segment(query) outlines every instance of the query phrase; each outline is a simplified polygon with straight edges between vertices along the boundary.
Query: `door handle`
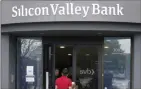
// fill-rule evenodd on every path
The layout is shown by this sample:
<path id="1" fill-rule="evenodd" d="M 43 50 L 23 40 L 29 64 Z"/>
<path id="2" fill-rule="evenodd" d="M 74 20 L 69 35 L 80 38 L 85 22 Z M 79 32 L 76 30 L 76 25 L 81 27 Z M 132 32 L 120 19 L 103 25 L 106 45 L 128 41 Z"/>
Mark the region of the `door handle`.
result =
<path id="1" fill-rule="evenodd" d="M 46 89 L 49 89 L 49 74 L 50 73 L 46 72 Z"/>

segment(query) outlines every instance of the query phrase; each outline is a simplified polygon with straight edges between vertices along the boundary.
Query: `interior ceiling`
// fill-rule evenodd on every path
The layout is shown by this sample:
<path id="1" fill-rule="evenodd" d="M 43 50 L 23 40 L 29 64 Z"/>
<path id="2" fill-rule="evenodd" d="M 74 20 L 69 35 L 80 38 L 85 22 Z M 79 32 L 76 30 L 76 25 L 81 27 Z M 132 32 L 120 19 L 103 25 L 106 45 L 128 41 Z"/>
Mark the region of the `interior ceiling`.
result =
<path id="1" fill-rule="evenodd" d="M 87 67 L 91 68 L 93 66 L 91 65 L 95 65 L 93 63 L 98 60 L 98 53 L 97 46 L 81 46 L 77 47 L 77 50 L 75 50 L 77 55 L 76 54 L 77 66 L 82 67 L 86 67 L 87 69 Z M 73 46 L 69 45 L 70 46 L 66 45 L 64 47 L 66 48 L 60 48 L 60 45 L 57 45 L 55 49 L 55 64 L 56 68 L 67 68 L 72 67 L 72 58 L 73 54 L 72 54 L 73 52 Z M 68 55 L 69 54 L 70 54 L 72 55 Z"/>
<path id="2" fill-rule="evenodd" d="M 19 32 L 9 33 L 16 36 L 131 36 L 135 33 L 132 32 L 128 32 L 118 31 L 98 31 L 84 30 L 78 30 L 80 31 L 76 30 L 66 30 L 68 31 L 62 30 L 58 30 L 54 31 L 55 30 L 51 31 L 42 31 L 44 32 L 40 31 L 32 31 L 28 32 L 30 31 L 26 32 Z"/>
<path id="3" fill-rule="evenodd" d="M 56 58 L 55 63 L 56 67 L 58 68 L 62 67 L 61 68 L 67 67 L 71 67 L 72 66 L 71 62 L 72 64 L 72 55 L 69 56 L 68 54 L 72 54 L 73 50 L 73 47 L 71 46 L 65 46 L 65 48 L 61 49 L 60 46 L 56 46 L 55 53 L 55 60 Z"/>

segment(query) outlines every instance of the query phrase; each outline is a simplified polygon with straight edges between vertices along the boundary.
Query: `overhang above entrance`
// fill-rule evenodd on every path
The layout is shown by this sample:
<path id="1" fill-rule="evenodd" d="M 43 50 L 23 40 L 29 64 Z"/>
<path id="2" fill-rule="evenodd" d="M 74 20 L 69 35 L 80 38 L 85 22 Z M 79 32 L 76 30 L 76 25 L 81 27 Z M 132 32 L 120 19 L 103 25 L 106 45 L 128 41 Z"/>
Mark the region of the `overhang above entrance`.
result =
<path id="1" fill-rule="evenodd" d="M 114 36 L 118 35 L 126 36 L 130 34 L 139 33 L 141 32 L 140 24 L 118 23 L 111 23 L 95 22 L 57 22 L 59 23 L 55 22 L 57 23 L 36 23 L 20 24 L 2 25 L 2 33 L 10 33 L 15 34 L 21 36 L 39 36 L 103 36 L 105 35 L 110 36 Z"/>

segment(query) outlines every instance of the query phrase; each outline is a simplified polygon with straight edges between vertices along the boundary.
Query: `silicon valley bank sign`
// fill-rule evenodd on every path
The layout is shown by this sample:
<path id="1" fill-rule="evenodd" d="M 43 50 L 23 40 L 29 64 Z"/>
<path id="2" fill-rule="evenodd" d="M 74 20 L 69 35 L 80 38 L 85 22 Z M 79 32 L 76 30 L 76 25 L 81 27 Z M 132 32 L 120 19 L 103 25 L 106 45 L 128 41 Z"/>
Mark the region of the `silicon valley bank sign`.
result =
<path id="1" fill-rule="evenodd" d="M 35 22 L 54 22 L 59 21 L 59 22 L 63 21 L 67 22 L 72 21 L 91 21 L 110 22 L 130 22 L 141 23 L 141 7 L 140 2 L 134 1 L 91 1 L 27 1 L 29 2 L 23 1 L 15 1 L 17 2 L 11 1 L 7 1 L 9 2 L 3 1 L 2 4 L 2 24 L 22 23 Z"/>
<path id="2" fill-rule="evenodd" d="M 82 16 L 84 18 L 88 16 L 89 14 L 87 13 L 91 13 L 93 15 L 107 15 L 105 16 L 109 15 L 120 16 L 124 15 L 124 8 L 123 6 L 119 4 L 115 4 L 110 6 L 101 5 L 97 3 L 92 3 L 92 4 L 88 6 L 80 5 L 73 3 L 64 3 L 63 5 L 61 4 L 49 4 L 43 7 L 37 7 L 31 8 L 33 7 L 27 8 L 27 7 L 23 5 L 15 6 L 12 7 L 12 17 L 17 17 L 22 16 L 20 17 L 27 16 L 42 16 L 57 15 L 62 15 L 60 16 L 69 15 L 71 16 L 74 15 Z"/>

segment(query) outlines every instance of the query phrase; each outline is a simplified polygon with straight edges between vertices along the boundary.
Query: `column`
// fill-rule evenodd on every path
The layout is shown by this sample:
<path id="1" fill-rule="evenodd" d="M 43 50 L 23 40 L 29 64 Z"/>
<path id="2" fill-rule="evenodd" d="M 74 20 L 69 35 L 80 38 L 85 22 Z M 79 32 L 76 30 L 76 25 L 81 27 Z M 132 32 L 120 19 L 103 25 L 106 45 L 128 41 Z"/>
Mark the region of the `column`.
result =
<path id="1" fill-rule="evenodd" d="M 1 80 L 2 84 L 1 82 L 2 88 L 0 89 L 10 89 L 9 84 L 9 36 L 7 35 L 2 35 L 1 38 L 1 68 L 2 66 L 1 70 L 1 74 L 2 78 L 1 76 Z"/>
<path id="2" fill-rule="evenodd" d="M 133 67 L 131 68 L 133 68 L 132 72 L 132 76 L 133 80 L 132 78 L 133 82 L 132 80 L 133 84 L 132 82 L 133 86 L 132 84 L 132 89 L 141 89 L 141 34 L 137 35 L 135 35 L 133 41 L 133 47 L 132 45 L 133 49 L 133 53 L 132 51 L 133 56 L 133 60 L 132 64 L 133 62 Z"/>

